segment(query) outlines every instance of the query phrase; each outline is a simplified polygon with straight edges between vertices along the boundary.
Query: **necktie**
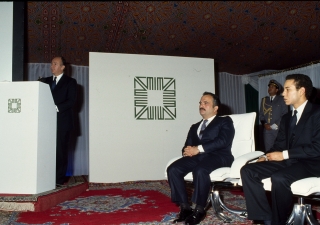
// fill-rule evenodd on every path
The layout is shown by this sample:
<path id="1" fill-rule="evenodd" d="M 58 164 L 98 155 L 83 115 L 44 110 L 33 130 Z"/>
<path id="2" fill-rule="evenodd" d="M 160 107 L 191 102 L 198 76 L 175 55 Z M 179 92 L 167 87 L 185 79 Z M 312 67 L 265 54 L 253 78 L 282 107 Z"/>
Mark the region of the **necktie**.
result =
<path id="1" fill-rule="evenodd" d="M 291 118 L 290 122 L 289 139 L 290 137 L 289 142 L 289 148 L 293 147 L 292 146 L 292 144 L 295 138 L 294 129 L 296 125 L 297 119 L 297 115 L 296 117 L 297 111 L 298 110 L 294 110 L 294 114 Z"/>
<path id="2" fill-rule="evenodd" d="M 54 79 L 51 85 L 51 88 L 53 91 L 56 86 L 56 78 L 58 77 L 54 77 Z"/>
<path id="3" fill-rule="evenodd" d="M 206 126 L 206 124 L 208 120 L 204 120 L 200 130 L 199 137 L 201 140 L 203 132 L 205 130 Z"/>
<path id="4" fill-rule="evenodd" d="M 271 102 L 272 102 L 274 97 L 271 97 Z"/>
<path id="5" fill-rule="evenodd" d="M 297 115 L 297 110 L 294 110 L 294 114 L 291 118 L 290 127 L 291 133 L 294 128 L 297 122 L 297 118 L 296 113 Z"/>

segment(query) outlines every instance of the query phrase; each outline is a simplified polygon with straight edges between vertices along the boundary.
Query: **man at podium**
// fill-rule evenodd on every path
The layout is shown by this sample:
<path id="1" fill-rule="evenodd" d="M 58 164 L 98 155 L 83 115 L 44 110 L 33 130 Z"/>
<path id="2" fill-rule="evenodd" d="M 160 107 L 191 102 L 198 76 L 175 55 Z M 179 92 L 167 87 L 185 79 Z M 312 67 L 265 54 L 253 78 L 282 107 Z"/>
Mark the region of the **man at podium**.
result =
<path id="1" fill-rule="evenodd" d="M 52 94 L 54 102 L 56 106 L 57 114 L 57 126 L 56 149 L 56 183 L 57 187 L 61 186 L 67 181 L 66 176 L 68 161 L 68 144 L 71 130 L 73 129 L 73 106 L 75 105 L 77 94 L 77 83 L 75 79 L 68 76 L 64 74 L 65 64 L 66 66 L 66 61 L 63 57 L 59 56 L 52 59 L 51 66 L 52 77 L 47 77 L 43 79 L 44 83 L 49 84 Z"/>

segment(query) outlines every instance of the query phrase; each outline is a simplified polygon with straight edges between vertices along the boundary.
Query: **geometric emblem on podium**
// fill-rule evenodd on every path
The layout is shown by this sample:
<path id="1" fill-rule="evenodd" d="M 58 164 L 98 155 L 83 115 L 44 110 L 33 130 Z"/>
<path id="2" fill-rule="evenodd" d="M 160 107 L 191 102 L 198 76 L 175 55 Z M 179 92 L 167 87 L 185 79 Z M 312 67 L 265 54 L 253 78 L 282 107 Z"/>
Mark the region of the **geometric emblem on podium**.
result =
<path id="1" fill-rule="evenodd" d="M 137 120 L 176 120 L 176 82 L 174 78 L 162 77 L 134 77 L 134 115 Z"/>
<path id="2" fill-rule="evenodd" d="M 21 99 L 8 99 L 8 113 L 20 113 L 21 111 Z"/>

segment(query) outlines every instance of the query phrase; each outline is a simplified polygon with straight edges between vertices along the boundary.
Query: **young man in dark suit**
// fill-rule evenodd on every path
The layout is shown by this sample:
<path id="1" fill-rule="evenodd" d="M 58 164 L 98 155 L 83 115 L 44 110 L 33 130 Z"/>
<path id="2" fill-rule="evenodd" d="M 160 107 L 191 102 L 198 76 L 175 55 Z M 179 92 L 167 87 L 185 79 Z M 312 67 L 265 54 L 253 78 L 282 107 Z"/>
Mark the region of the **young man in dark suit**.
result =
<path id="1" fill-rule="evenodd" d="M 171 190 L 171 200 L 180 205 L 180 213 L 173 223 L 185 221 L 185 223 L 190 225 L 200 223 L 204 218 L 206 214 L 204 208 L 206 204 L 210 188 L 210 173 L 214 170 L 221 167 L 230 167 L 234 158 L 231 152 L 231 147 L 235 132 L 232 119 L 229 117 L 223 117 L 217 116 L 218 109 L 220 105 L 220 101 L 217 95 L 205 91 L 199 102 L 199 112 L 203 119 L 199 122 L 192 125 L 188 133 L 186 141 L 182 151 L 183 157 L 172 163 L 167 169 L 168 180 Z M 189 204 L 185 185 L 184 176 L 192 171 L 193 176 L 194 190 L 192 198 L 192 202 L 196 204 L 194 211 Z"/>
<path id="2" fill-rule="evenodd" d="M 320 177 L 320 107 L 308 101 L 312 91 L 312 82 L 308 76 L 301 74 L 293 74 L 287 76 L 285 81 L 283 94 L 286 105 L 292 105 L 293 109 L 282 117 L 277 137 L 273 146 L 268 152 L 255 163 L 245 165 L 241 170 L 241 176 L 243 188 L 245 196 L 248 215 L 248 219 L 253 220 L 263 220 L 265 225 L 284 225 L 290 212 L 292 199 L 293 195 L 290 187 L 292 183 L 298 180 L 309 177 Z M 269 205 L 263 185 L 262 180 L 271 177 L 272 186 L 271 190 L 272 202 L 272 206 Z"/>
<path id="3" fill-rule="evenodd" d="M 66 60 L 62 57 L 56 57 L 52 59 L 51 66 L 52 77 L 43 78 L 45 83 L 49 84 L 56 107 L 57 113 L 57 130 L 56 153 L 56 185 L 59 186 L 63 185 L 66 181 L 66 176 L 68 161 L 68 145 L 70 133 L 73 127 L 73 106 L 75 105 L 77 94 L 77 84 L 76 80 L 64 74 L 64 70 L 66 65 Z"/>

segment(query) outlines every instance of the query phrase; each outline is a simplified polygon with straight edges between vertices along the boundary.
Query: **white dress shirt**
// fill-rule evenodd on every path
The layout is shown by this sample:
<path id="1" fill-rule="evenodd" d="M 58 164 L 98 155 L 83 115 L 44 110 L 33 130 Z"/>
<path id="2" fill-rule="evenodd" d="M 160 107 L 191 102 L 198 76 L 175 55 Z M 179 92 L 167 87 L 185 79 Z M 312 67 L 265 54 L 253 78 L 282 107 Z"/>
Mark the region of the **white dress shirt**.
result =
<path id="1" fill-rule="evenodd" d="M 56 83 L 57 85 L 59 81 L 63 75 L 63 73 L 57 76 L 55 76 L 53 74 L 53 81 L 55 77 L 56 77 Z"/>

